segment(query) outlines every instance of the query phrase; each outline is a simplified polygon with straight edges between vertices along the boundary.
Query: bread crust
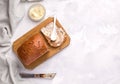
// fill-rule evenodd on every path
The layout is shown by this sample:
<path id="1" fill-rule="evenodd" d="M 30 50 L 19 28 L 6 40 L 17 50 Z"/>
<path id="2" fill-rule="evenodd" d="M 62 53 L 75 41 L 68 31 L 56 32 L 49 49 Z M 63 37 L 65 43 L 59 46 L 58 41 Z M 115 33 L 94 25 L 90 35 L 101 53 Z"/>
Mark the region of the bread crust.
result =
<path id="1" fill-rule="evenodd" d="M 53 22 L 50 23 L 46 26 L 41 29 L 41 31 L 44 36 L 47 40 L 47 42 L 48 42 L 50 46 L 54 47 L 58 47 L 62 45 L 64 42 L 66 38 L 66 34 L 64 30 L 61 28 L 59 28 L 56 24 L 56 29 L 57 37 L 56 35 L 57 39 L 54 41 L 51 40 L 51 36 L 53 29 Z"/>
<path id="2" fill-rule="evenodd" d="M 17 52 L 21 60 L 25 65 L 29 65 L 37 59 L 43 55 L 48 52 L 48 49 L 45 42 L 42 37 L 39 33 L 38 33 L 34 35 L 27 40 L 18 48 Z"/>

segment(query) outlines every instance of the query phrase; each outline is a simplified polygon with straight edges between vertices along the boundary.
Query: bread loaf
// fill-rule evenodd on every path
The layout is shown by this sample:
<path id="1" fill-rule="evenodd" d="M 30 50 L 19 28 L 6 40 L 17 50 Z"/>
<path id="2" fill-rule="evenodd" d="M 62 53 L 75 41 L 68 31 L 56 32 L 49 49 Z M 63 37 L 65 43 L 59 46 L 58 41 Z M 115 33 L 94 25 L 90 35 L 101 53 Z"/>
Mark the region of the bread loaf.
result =
<path id="1" fill-rule="evenodd" d="M 46 44 L 42 37 L 39 33 L 38 33 L 34 35 L 27 40 L 18 48 L 17 52 L 19 57 L 24 65 L 29 65 L 40 57 L 47 53 L 48 51 L 47 45 Z"/>

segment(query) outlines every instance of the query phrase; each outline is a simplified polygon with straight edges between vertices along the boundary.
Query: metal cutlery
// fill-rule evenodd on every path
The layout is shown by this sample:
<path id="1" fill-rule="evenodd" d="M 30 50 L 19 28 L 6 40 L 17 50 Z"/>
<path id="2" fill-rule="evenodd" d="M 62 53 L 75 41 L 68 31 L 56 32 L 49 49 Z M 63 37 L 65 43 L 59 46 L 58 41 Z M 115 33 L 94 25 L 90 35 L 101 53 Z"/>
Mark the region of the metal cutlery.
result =
<path id="1" fill-rule="evenodd" d="M 21 0 L 21 2 L 38 2 L 43 0 Z"/>
<path id="2" fill-rule="evenodd" d="M 20 76 L 23 78 L 40 78 L 49 79 L 53 79 L 55 77 L 56 73 L 52 73 L 42 74 L 34 74 L 24 73 L 20 73 Z"/>
<path id="3" fill-rule="evenodd" d="M 55 41 L 57 39 L 57 35 L 56 26 L 56 14 L 54 17 L 53 28 L 53 30 L 51 36 L 51 41 Z"/>

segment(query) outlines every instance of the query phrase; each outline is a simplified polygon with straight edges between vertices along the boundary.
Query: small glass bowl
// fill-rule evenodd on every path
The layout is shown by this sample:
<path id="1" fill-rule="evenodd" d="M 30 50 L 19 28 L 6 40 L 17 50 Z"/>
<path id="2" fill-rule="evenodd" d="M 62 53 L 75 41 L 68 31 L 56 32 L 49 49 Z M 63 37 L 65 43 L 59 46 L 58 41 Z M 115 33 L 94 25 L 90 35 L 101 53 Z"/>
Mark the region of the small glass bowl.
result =
<path id="1" fill-rule="evenodd" d="M 35 21 L 39 21 L 43 19 L 46 13 L 46 11 L 43 5 L 39 4 L 35 4 L 33 5 L 29 8 L 28 15 L 31 20 Z"/>

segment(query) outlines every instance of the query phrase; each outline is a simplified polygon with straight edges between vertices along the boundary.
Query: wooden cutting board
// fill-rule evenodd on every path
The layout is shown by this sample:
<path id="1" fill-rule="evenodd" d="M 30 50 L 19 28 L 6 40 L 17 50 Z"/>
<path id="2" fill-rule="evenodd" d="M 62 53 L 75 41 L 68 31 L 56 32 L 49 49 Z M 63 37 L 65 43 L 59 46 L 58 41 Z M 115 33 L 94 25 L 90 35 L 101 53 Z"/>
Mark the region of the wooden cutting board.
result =
<path id="1" fill-rule="evenodd" d="M 27 40 L 26 39 L 30 38 L 31 36 L 37 33 L 40 33 L 43 37 L 45 41 L 46 42 L 49 49 L 49 52 L 39 58 L 35 61 L 29 65 L 25 65 L 23 64 L 25 68 L 29 69 L 33 69 L 37 66 L 45 61 L 49 58 L 53 56 L 59 52 L 70 44 L 70 38 L 66 32 L 66 39 L 64 43 L 59 47 L 55 48 L 50 46 L 47 42 L 47 41 L 44 37 L 42 33 L 40 32 L 41 28 L 42 28 L 51 22 L 52 22 L 55 20 L 51 17 L 50 17 L 44 21 L 37 26 L 35 27 L 31 30 L 18 39 L 13 43 L 13 50 L 16 54 L 19 59 L 21 60 L 18 55 L 17 52 L 17 50 L 22 44 L 23 43 Z M 56 24 L 57 26 L 61 28 L 63 28 L 64 32 L 65 31 L 61 24 L 58 22 L 58 21 L 57 19 Z"/>

